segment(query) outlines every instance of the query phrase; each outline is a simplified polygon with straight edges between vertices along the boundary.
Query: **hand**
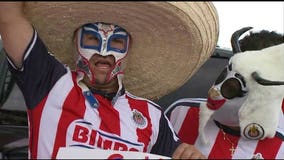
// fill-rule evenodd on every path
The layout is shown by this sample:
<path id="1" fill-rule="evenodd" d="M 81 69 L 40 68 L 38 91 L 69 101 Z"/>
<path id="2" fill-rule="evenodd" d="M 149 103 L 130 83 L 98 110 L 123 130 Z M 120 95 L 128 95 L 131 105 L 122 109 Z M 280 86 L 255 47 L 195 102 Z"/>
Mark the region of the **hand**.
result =
<path id="1" fill-rule="evenodd" d="M 180 144 L 174 152 L 172 156 L 173 159 L 206 159 L 206 157 L 197 149 L 192 145 L 184 143 Z"/>

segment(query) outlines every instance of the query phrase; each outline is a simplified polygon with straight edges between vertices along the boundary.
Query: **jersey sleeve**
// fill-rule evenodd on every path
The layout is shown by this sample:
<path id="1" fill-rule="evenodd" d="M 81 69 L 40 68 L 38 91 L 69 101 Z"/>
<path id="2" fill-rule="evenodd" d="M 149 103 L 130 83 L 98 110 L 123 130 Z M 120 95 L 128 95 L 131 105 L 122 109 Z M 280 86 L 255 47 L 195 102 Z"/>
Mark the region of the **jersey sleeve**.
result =
<path id="1" fill-rule="evenodd" d="M 169 121 L 163 112 L 162 112 L 160 120 L 160 125 L 158 137 L 156 142 L 151 151 L 151 153 L 171 157 L 176 148 L 181 144 L 181 142 L 174 131 Z"/>
<path id="2" fill-rule="evenodd" d="M 23 63 L 22 68 L 17 68 L 9 57 L 7 57 L 9 64 L 9 69 L 13 75 L 15 79 L 17 84 L 22 92 L 27 106 L 30 109 L 34 108 L 49 92 L 54 85 L 67 71 L 66 67 L 61 63 L 52 55 L 49 53 L 47 48 L 40 38 L 35 30 L 34 31 L 33 36 L 24 54 Z"/>
<path id="3" fill-rule="evenodd" d="M 199 118 L 200 104 L 206 102 L 206 98 L 185 98 L 177 100 L 173 103 L 166 109 L 165 113 L 170 120 L 171 124 L 172 124 L 175 131 L 178 135 L 181 140 L 182 141 L 189 144 L 194 144 L 198 136 Z"/>

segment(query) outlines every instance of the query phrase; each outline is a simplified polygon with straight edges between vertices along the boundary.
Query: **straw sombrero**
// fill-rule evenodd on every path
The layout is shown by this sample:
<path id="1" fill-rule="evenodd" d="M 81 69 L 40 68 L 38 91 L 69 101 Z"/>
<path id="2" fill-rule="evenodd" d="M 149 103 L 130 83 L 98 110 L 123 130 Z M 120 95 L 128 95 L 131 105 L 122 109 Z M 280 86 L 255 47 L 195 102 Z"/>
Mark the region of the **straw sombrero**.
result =
<path id="1" fill-rule="evenodd" d="M 126 29 L 131 35 L 133 39 L 133 44 L 129 52 L 125 74 L 124 82 L 126 89 L 135 95 L 155 100 L 175 90 L 186 82 L 212 54 L 216 45 L 219 32 L 219 26 L 217 12 L 215 8 L 211 2 L 119 2 L 115 1 L 107 2 L 100 2 L 87 2 L 26 2 L 25 7 L 25 13 L 37 30 L 40 36 L 53 54 L 64 63 L 69 65 L 71 68 L 75 68 L 75 59 L 73 53 L 72 42 L 71 38 L 74 30 L 81 25 L 85 23 L 100 22 L 114 23 Z"/>

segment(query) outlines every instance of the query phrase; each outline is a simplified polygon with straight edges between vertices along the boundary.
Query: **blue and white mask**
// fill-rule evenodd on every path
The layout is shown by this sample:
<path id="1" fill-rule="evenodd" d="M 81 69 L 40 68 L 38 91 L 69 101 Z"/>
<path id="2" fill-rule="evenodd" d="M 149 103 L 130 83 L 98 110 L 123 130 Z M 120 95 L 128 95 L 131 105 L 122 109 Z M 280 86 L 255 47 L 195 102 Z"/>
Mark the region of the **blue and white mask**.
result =
<path id="1" fill-rule="evenodd" d="M 115 65 L 108 75 L 107 81 L 111 80 L 114 77 L 118 74 L 122 74 L 123 73 L 121 65 L 121 61 L 127 56 L 129 45 L 129 41 L 130 37 L 126 30 L 116 25 L 98 22 L 96 23 L 91 23 L 83 25 L 78 31 L 76 37 L 76 45 L 77 53 L 79 54 L 79 58 L 77 62 L 77 71 L 82 72 L 89 77 L 91 83 L 94 83 L 95 79 L 93 72 L 90 67 L 89 61 L 94 54 L 98 54 L 102 56 L 107 56 L 112 55 L 115 59 Z M 84 44 L 83 37 L 86 35 L 91 36 L 96 43 L 88 44 Z M 118 46 L 113 44 L 115 42 L 122 43 Z"/>

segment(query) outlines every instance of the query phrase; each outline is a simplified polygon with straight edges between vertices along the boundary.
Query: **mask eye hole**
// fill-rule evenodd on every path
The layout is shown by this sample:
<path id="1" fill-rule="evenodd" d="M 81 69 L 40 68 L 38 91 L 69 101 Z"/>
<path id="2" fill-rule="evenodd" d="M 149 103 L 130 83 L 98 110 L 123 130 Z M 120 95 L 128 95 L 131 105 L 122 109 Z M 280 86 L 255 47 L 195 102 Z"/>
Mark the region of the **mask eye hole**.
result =
<path id="1" fill-rule="evenodd" d="M 84 30 L 82 32 L 80 44 L 81 48 L 88 49 L 93 49 L 99 51 L 100 51 L 102 40 L 100 36 L 97 32 L 92 31 L 88 31 Z"/>
<path id="2" fill-rule="evenodd" d="M 99 38 L 94 34 L 87 33 L 83 35 L 83 46 L 98 46 L 99 44 Z"/>
<path id="3" fill-rule="evenodd" d="M 107 43 L 107 51 L 114 51 L 118 53 L 125 53 L 127 50 L 127 45 L 128 39 L 129 37 L 127 35 L 115 34 L 113 35 L 112 35 L 109 39 Z"/>
<path id="4" fill-rule="evenodd" d="M 110 46 L 111 48 L 115 48 L 119 50 L 124 50 L 126 45 L 126 39 L 122 38 L 113 38 L 112 40 L 111 38 Z"/>
<path id="5" fill-rule="evenodd" d="M 223 84 L 221 88 L 221 92 L 222 96 L 228 99 L 231 99 L 237 97 L 241 97 L 242 95 L 241 85 L 239 81 L 235 78 L 231 78 L 227 80 L 223 83 Z"/>
<path id="6" fill-rule="evenodd" d="M 216 80 L 214 84 L 216 85 L 222 82 L 226 77 L 228 73 L 227 70 L 227 68 L 225 68 L 220 74 Z"/>

